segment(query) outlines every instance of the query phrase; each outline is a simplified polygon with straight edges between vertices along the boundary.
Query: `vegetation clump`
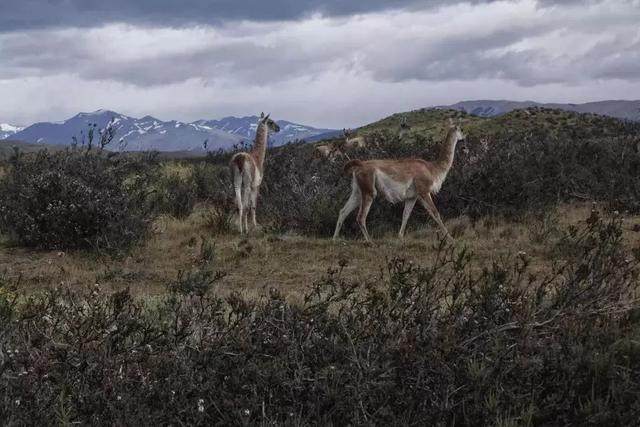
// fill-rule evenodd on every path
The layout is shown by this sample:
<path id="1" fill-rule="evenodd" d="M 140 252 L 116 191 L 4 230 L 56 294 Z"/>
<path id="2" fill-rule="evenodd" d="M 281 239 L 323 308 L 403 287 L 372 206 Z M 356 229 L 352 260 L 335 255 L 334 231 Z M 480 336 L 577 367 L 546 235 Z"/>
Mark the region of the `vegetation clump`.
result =
<path id="1" fill-rule="evenodd" d="M 93 150 L 75 148 L 57 152 L 41 151 L 27 155 L 17 154 L 12 157 L 7 173 L 0 182 L 0 228 L 16 243 L 24 246 L 47 249 L 91 249 L 108 252 L 116 252 L 130 248 L 147 234 L 153 211 L 147 202 L 148 168 L 145 161 L 100 150 Z"/>
<path id="2" fill-rule="evenodd" d="M 150 302 L 135 299 L 126 291 L 108 294 L 95 285 L 83 292 L 55 289 L 23 299 L 14 299 L 7 283 L 0 284 L 0 410 L 7 424 L 83 423 L 96 425 L 131 424 L 289 424 L 568 425 L 635 425 L 640 407 L 640 368 L 638 278 L 640 252 L 630 253 L 621 243 L 621 220 L 595 212 L 584 222 L 562 233 L 565 258 L 560 258 L 542 274 L 532 274 L 530 255 L 522 253 L 495 262 L 479 272 L 469 267 L 474 254 L 439 242 L 436 256 L 421 265 L 402 258 L 391 259 L 379 276 L 364 281 L 345 279 L 345 261 L 309 287 L 301 303 L 292 303 L 275 290 L 256 302 L 235 294 L 224 297 L 215 289 L 223 275 L 209 267 L 181 273 L 168 287 L 169 293 Z"/>
<path id="3" fill-rule="evenodd" d="M 184 177 L 174 173 L 170 173 L 167 175 L 160 173 L 153 183 L 154 189 L 153 203 L 158 212 L 167 214 L 180 219 L 187 218 L 193 211 L 197 201 L 198 191 L 196 184 L 192 176 Z"/>

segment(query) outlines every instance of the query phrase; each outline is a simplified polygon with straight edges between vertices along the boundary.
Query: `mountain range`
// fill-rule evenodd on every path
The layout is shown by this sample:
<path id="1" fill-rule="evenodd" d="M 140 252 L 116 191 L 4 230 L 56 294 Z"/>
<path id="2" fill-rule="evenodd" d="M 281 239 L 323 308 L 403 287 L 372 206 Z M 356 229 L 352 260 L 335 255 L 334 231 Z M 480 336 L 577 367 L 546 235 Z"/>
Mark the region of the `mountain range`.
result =
<path id="1" fill-rule="evenodd" d="M 242 142 L 250 142 L 254 138 L 258 120 L 258 116 L 234 117 L 227 117 L 217 120 L 199 120 L 189 123 L 178 121 L 163 121 L 148 115 L 139 119 L 108 110 L 99 110 L 91 113 L 80 113 L 62 122 L 41 122 L 24 128 L 7 124 L 0 124 L 0 140 L 7 139 L 35 144 L 58 145 L 67 145 L 71 143 L 74 136 L 80 141 L 90 125 L 95 124 L 97 128 L 104 128 L 111 120 L 116 130 L 115 140 L 111 145 L 110 149 L 135 151 L 152 150 L 178 152 L 204 152 L 204 141 L 207 150 L 228 149 Z M 454 109 L 482 117 L 493 117 L 505 114 L 517 109 L 523 109 L 533 107 L 545 107 L 583 113 L 591 113 L 613 117 L 625 120 L 640 121 L 640 101 L 612 100 L 576 104 L 542 103 L 531 101 L 487 100 L 472 100 L 434 108 L 441 109 Z M 275 146 L 282 145 L 290 141 L 301 140 L 312 142 L 341 135 L 341 131 L 317 128 L 278 119 L 281 132 L 270 135 L 270 145 Z"/>
<path id="2" fill-rule="evenodd" d="M 73 136 L 82 144 L 83 134 L 86 141 L 88 129 L 94 125 L 98 129 L 104 128 L 111 122 L 116 131 L 114 140 L 109 149 L 136 151 L 148 150 L 169 151 L 203 151 L 206 140 L 206 150 L 227 149 L 244 141 L 253 141 L 258 121 L 258 116 L 236 117 L 228 117 L 218 120 L 200 120 L 189 123 L 177 121 L 163 121 L 148 115 L 139 119 L 108 110 L 99 110 L 91 113 L 80 113 L 62 122 L 46 122 L 36 123 L 23 129 L 15 126 L 3 125 L 0 139 L 10 138 L 30 143 L 61 145 L 71 144 Z M 270 145 L 278 146 L 291 141 L 310 138 L 334 131 L 330 129 L 320 129 L 283 120 L 277 120 L 281 132 L 270 135 Z"/>
<path id="3" fill-rule="evenodd" d="M 517 109 L 524 109 L 532 107 L 538 107 L 558 109 L 582 113 L 590 113 L 613 117 L 625 120 L 640 121 L 640 100 L 631 101 L 623 100 L 610 100 L 578 104 L 564 103 L 541 103 L 530 101 L 490 100 L 475 100 L 473 101 L 463 101 L 455 104 L 444 106 L 435 107 L 438 108 L 454 109 L 482 117 L 492 117 L 501 115 Z"/>

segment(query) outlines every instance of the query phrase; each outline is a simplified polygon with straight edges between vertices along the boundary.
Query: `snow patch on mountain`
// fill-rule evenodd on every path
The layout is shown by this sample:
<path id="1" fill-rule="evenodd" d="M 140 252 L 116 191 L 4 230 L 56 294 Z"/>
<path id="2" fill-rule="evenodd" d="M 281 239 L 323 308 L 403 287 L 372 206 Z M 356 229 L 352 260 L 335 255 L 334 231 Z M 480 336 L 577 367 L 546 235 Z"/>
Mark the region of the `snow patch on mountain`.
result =
<path id="1" fill-rule="evenodd" d="M 200 120 L 189 123 L 174 120 L 164 121 L 151 116 L 146 116 L 139 119 L 112 111 L 103 109 L 88 113 L 82 112 L 60 123 L 37 123 L 16 132 L 14 138 L 29 142 L 37 142 L 59 145 L 70 145 L 74 136 L 81 145 L 84 137 L 85 144 L 89 127 L 100 129 L 110 124 L 116 129 L 116 140 L 120 144 L 112 144 L 109 149 L 125 149 L 131 151 L 145 150 L 172 151 L 204 151 L 204 140 L 208 150 L 228 149 L 243 142 L 250 142 L 254 139 L 259 119 L 257 116 L 235 117 L 228 117 L 218 120 Z M 333 131 L 329 129 L 321 129 L 281 120 L 277 121 L 282 131 L 270 135 L 270 145 L 277 146 L 292 141 L 311 139 L 316 136 Z"/>
<path id="2" fill-rule="evenodd" d="M 239 136 L 246 140 L 253 140 L 258 126 L 259 117 L 255 116 L 238 117 L 231 116 L 216 120 L 200 120 L 193 123 L 226 132 Z M 294 141 L 307 140 L 324 133 L 332 131 L 331 129 L 326 129 L 316 128 L 295 123 L 284 120 L 276 120 L 280 128 L 280 132 L 269 135 L 270 145 L 275 146 L 279 146 Z"/>
<path id="3" fill-rule="evenodd" d="M 23 129 L 22 127 L 13 125 L 6 123 L 0 123 L 0 140 L 8 138 L 19 132 Z"/>

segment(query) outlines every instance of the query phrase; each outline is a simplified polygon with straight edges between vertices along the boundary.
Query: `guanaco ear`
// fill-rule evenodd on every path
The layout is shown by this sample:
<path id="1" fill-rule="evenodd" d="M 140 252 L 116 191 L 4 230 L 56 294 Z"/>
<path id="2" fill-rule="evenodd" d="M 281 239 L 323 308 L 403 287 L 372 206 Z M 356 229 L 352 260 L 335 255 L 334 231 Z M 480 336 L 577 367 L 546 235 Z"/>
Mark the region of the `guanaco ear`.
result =
<path id="1" fill-rule="evenodd" d="M 264 119 L 265 115 L 264 117 L 264 112 L 261 112 L 261 114 L 260 118 L 263 119 Z"/>
<path id="2" fill-rule="evenodd" d="M 269 119 L 270 114 L 269 112 L 266 116 L 267 117 L 264 117 L 265 122 L 268 118 Z"/>
<path id="3" fill-rule="evenodd" d="M 448 120 L 448 124 L 451 128 L 452 127 L 454 126 L 454 122 L 453 118 L 450 117 Z"/>

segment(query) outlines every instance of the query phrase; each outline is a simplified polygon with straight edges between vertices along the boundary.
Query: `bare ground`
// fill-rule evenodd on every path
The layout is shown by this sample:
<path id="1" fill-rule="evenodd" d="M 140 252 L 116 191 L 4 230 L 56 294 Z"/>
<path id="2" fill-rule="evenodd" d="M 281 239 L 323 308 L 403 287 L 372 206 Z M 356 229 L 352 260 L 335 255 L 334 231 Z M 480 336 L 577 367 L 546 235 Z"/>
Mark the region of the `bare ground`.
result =
<path id="1" fill-rule="evenodd" d="M 264 295 L 267 289 L 274 287 L 296 299 L 303 294 L 308 284 L 321 277 L 328 269 L 337 267 L 340 260 L 347 260 L 346 276 L 362 279 L 379 275 L 386 268 L 386 261 L 396 256 L 401 256 L 417 262 L 426 262 L 432 258 L 439 235 L 431 224 L 409 230 L 403 242 L 393 234 L 374 236 L 375 244 L 366 246 L 361 239 L 334 242 L 327 238 L 311 238 L 297 235 L 257 233 L 246 238 L 233 234 L 214 236 L 206 229 L 203 217 L 204 208 L 201 208 L 185 221 L 162 216 L 155 224 L 151 238 L 125 258 L 119 259 L 82 252 L 37 251 L 8 247 L 7 243 L 0 242 L 0 273 L 27 293 L 53 286 L 85 287 L 98 283 L 105 289 L 114 290 L 129 287 L 134 295 L 155 295 L 165 292 L 166 284 L 175 279 L 179 270 L 189 270 L 201 266 L 201 242 L 204 237 L 215 243 L 213 267 L 228 273 L 220 285 L 223 293 L 234 291 L 253 297 Z M 532 258 L 532 269 L 543 269 L 556 254 L 553 249 L 558 234 L 549 229 L 578 223 L 588 217 L 591 204 L 562 206 L 551 216 L 556 220 L 549 223 L 533 218 L 520 223 L 505 222 L 489 218 L 473 225 L 465 218 L 450 219 L 445 223 L 456 239 L 455 245 L 465 245 L 476 254 L 476 264 L 478 268 L 496 259 L 524 251 Z M 640 245 L 639 216 L 625 216 L 624 221 L 626 243 L 634 247 Z"/>

